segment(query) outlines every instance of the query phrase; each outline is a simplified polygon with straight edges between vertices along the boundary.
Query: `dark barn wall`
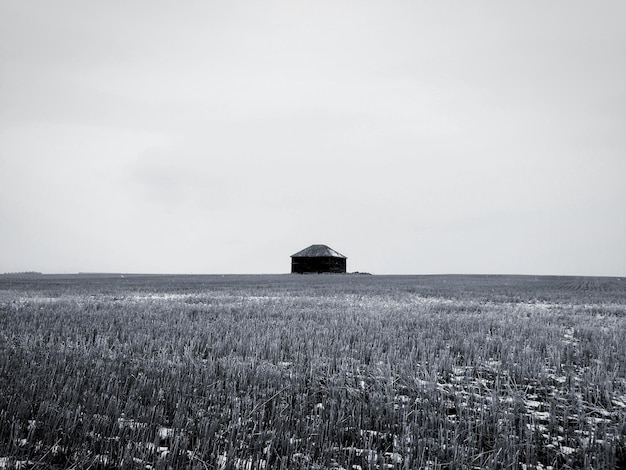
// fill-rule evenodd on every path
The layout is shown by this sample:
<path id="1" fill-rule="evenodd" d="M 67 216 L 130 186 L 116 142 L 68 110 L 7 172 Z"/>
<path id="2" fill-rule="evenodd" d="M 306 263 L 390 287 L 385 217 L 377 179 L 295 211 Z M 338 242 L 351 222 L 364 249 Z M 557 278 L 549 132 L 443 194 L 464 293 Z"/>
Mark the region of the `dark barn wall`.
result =
<path id="1" fill-rule="evenodd" d="M 346 273 L 346 259 L 337 257 L 296 257 L 292 259 L 292 273 Z"/>

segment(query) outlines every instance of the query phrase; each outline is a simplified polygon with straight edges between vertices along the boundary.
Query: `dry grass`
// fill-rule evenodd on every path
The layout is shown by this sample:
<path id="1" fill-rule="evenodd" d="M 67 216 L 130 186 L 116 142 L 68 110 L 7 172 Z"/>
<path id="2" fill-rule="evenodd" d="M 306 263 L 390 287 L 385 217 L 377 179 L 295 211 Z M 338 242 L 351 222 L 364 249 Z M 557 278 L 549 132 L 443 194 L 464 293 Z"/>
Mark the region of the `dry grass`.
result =
<path id="1" fill-rule="evenodd" d="M 348 276 L 80 277 L 0 278 L 0 468 L 113 468 L 286 469 L 374 468 L 473 469 L 613 468 L 623 464 L 626 426 L 626 280 L 593 278 L 454 276 Z"/>

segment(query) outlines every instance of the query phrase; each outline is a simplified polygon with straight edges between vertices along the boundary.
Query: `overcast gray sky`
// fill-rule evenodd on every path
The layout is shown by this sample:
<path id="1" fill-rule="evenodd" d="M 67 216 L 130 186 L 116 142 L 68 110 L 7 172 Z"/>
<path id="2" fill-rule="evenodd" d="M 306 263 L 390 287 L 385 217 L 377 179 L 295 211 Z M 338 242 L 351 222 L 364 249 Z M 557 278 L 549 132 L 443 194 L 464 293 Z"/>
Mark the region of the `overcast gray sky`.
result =
<path id="1" fill-rule="evenodd" d="M 342 0 L 240 1 L 0 1 L 0 272 L 31 270 L 47 272 L 97 271 L 163 273 L 279 273 L 290 271 L 290 255 L 312 244 L 325 243 L 348 257 L 348 269 L 378 273 L 486 273 L 626 275 L 626 3 L 622 1 L 346 1 Z"/>

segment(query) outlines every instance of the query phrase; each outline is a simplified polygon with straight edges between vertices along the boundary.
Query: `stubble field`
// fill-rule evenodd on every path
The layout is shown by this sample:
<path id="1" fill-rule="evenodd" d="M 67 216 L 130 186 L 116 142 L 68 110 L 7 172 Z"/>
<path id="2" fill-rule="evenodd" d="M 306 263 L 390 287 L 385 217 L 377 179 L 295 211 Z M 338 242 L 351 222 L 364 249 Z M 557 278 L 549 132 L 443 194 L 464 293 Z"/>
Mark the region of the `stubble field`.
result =
<path id="1" fill-rule="evenodd" d="M 235 469 L 512 469 L 625 468 L 626 420 L 626 279 L 610 278 L 479 276 L 258 275 L 252 276 L 0 276 L 0 469 L 26 468 Z"/>

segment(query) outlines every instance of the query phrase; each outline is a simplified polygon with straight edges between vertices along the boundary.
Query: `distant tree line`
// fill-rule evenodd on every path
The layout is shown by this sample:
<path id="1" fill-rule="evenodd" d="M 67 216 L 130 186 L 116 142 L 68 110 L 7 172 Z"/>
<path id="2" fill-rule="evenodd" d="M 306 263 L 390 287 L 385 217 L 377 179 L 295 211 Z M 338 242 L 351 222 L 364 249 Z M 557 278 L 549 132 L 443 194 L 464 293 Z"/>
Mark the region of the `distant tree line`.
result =
<path id="1" fill-rule="evenodd" d="M 41 272 L 31 271 L 23 271 L 21 272 L 5 272 L 4 275 L 42 275 L 42 273 Z"/>

